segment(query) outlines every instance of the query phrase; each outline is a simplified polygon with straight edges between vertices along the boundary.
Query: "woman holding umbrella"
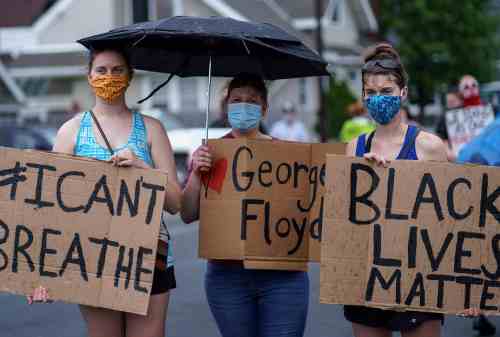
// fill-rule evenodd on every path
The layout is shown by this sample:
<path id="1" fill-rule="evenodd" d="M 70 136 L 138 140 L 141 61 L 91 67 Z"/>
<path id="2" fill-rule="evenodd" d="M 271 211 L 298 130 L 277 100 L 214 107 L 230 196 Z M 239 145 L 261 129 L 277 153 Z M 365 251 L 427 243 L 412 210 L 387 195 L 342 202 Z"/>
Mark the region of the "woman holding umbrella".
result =
<path id="1" fill-rule="evenodd" d="M 123 167 L 154 168 L 166 171 L 169 177 L 164 207 L 169 213 L 176 214 L 180 207 L 180 187 L 177 181 L 176 168 L 169 139 L 162 125 L 158 120 L 130 111 L 125 102 L 125 93 L 133 76 L 133 72 L 129 60 L 124 52 L 114 49 L 91 50 L 88 72 L 88 82 L 95 95 L 95 105 L 93 109 L 75 117 L 67 122 L 59 129 L 53 151 L 71 154 L 107 161 L 114 165 Z M 168 233 L 162 220 L 150 302 L 147 316 L 143 316 L 81 305 L 80 308 L 87 325 L 89 337 L 101 336 L 105 337 L 140 336 L 163 337 L 165 334 L 164 327 L 169 298 L 169 290 L 175 288 L 175 279 Z M 28 302 L 46 301 L 48 296 L 45 289 L 38 288 Z"/>
<path id="2" fill-rule="evenodd" d="M 426 132 L 420 131 L 416 126 L 403 124 L 400 111 L 401 103 L 407 98 L 408 90 L 407 83 L 408 79 L 407 74 L 396 50 L 389 44 L 383 43 L 376 46 L 367 53 L 362 71 L 363 89 L 362 94 L 365 106 L 373 119 L 377 124 L 376 130 L 368 135 L 362 135 L 348 144 L 346 151 L 346 155 L 363 157 L 380 165 L 385 165 L 391 160 L 405 159 L 410 160 L 424 160 L 447 161 L 446 149 L 443 143 L 438 137 Z M 402 312 L 389 311 L 358 306 L 344 306 L 344 314 L 346 319 L 352 323 L 354 335 L 358 337 L 386 337 L 391 336 L 391 331 L 401 331 L 403 337 L 435 337 L 440 336 L 441 324 L 444 319 L 444 315 L 432 313 Z"/>
<path id="3" fill-rule="evenodd" d="M 205 277 L 205 286 L 208 302 L 222 336 L 227 337 L 276 337 L 280 336 L 297 337 L 303 336 L 308 307 L 309 287 L 309 280 L 306 272 L 290 271 L 246 270 L 241 261 L 219 260 L 210 260 L 207 265 L 207 271 Z M 266 116 L 268 105 L 268 93 L 264 82 L 260 77 L 248 74 L 236 76 L 229 84 L 223 103 L 232 131 L 223 138 L 245 138 L 271 140 L 271 138 L 259 132 L 259 124 Z M 207 146 L 201 146 L 193 155 L 191 172 L 183 192 L 181 214 L 183 221 L 189 223 L 197 220 L 199 216 L 202 176 L 212 165 L 212 156 Z"/>

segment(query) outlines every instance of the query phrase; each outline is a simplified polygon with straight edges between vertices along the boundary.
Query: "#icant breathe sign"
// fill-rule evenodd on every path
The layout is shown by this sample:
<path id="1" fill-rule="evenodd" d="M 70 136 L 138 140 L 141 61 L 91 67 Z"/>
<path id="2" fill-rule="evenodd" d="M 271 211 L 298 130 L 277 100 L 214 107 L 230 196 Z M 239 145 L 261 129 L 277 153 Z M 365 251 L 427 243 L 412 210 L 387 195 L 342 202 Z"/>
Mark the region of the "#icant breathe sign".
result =
<path id="1" fill-rule="evenodd" d="M 458 313 L 469 307 L 476 307 L 498 315 L 500 307 L 500 169 L 493 167 L 462 165 L 435 162 L 393 161 L 388 168 L 374 166 L 363 159 L 329 155 L 327 159 L 325 215 L 322 250 L 320 298 L 322 303 L 348 304 L 400 310 L 416 310 L 449 313 Z"/>
<path id="2" fill-rule="evenodd" d="M 100 161 L 58 154 L 0 148 L 0 290 L 18 294 L 31 294 L 39 284 L 47 288 L 51 299 L 60 300 L 146 315 L 151 288 L 167 175 L 159 171 L 116 167 Z"/>

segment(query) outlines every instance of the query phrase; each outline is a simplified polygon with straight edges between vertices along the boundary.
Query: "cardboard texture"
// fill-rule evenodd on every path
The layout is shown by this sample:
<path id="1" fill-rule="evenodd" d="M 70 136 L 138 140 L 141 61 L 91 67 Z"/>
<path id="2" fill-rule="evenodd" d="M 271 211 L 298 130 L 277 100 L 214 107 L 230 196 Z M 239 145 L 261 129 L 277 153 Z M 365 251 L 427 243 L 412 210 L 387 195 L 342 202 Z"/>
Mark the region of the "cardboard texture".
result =
<path id="1" fill-rule="evenodd" d="M 223 140 L 210 140 L 209 145 L 214 156 L 214 166 L 209 176 L 205 177 L 200 200 L 200 229 L 199 256 L 207 259 L 242 260 L 247 269 L 306 270 L 308 261 L 319 262 L 322 219 L 321 213 L 324 189 L 325 153 L 345 153 L 345 144 L 313 144 L 272 141 L 237 139 L 225 139 Z"/>
<path id="2" fill-rule="evenodd" d="M 494 112 L 491 105 L 481 105 L 479 106 L 475 106 L 447 111 L 445 115 L 449 141 L 456 156 L 464 144 L 467 144 L 475 137 L 480 134 L 485 127 L 494 121 Z"/>
<path id="3" fill-rule="evenodd" d="M 104 162 L 66 155 L 33 151 L 24 151 L 0 147 L 0 235 L 0 290 L 16 294 L 32 294 L 34 289 L 40 285 L 47 288 L 51 299 L 59 300 L 146 315 L 148 306 L 158 241 L 159 228 L 167 179 L 165 172 L 116 167 Z"/>
<path id="4" fill-rule="evenodd" d="M 325 210 L 325 229 L 323 235 L 320 280 L 320 299 L 322 303 L 361 305 L 385 309 L 438 312 L 456 314 L 469 307 L 475 307 L 498 315 L 500 300 L 500 248 L 499 221 L 500 169 L 494 167 L 463 165 L 433 162 L 393 161 L 388 168 L 377 167 L 360 158 L 328 155 Z"/>

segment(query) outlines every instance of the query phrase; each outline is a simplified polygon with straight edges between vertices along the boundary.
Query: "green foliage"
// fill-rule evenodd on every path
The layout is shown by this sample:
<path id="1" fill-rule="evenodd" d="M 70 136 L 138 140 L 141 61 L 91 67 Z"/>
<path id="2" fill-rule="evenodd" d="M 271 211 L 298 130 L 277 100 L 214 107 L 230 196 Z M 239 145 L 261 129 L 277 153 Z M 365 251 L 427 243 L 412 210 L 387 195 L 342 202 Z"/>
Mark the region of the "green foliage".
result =
<path id="1" fill-rule="evenodd" d="M 325 103 L 325 108 L 327 109 L 329 125 L 328 132 L 328 137 L 338 139 L 341 128 L 344 122 L 350 118 L 346 111 L 348 106 L 357 100 L 356 96 L 352 92 L 345 82 L 339 82 L 331 80 L 329 92 L 326 94 Z"/>
<path id="2" fill-rule="evenodd" d="M 431 100 L 435 92 L 441 90 L 450 84 L 456 84 L 463 74 L 471 74 L 477 77 L 480 82 L 491 81 L 496 75 L 495 64 L 499 55 L 498 51 L 499 44 L 497 30 L 499 19 L 497 10 L 492 10 L 493 5 L 491 0 L 468 0 L 464 1 L 448 0 L 380 0 L 380 22 L 383 35 L 394 43 L 400 54 L 410 76 L 410 84 L 411 100 L 422 106 Z"/>

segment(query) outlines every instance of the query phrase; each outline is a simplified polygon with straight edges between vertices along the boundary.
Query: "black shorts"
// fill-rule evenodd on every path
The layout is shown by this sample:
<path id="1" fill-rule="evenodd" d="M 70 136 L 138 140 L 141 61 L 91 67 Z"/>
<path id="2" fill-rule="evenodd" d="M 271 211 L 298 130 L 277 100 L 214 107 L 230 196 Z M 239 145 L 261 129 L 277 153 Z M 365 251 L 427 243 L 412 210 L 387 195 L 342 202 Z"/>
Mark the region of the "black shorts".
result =
<path id="1" fill-rule="evenodd" d="M 444 321 L 444 314 L 407 311 L 403 312 L 364 307 L 365 306 L 344 306 L 344 316 L 350 322 L 376 328 L 384 328 L 393 331 L 408 331 L 414 329 L 426 321 L 439 320 L 442 324 Z"/>
<path id="2" fill-rule="evenodd" d="M 174 270 L 174 266 L 166 267 L 166 263 L 167 257 L 159 254 L 157 254 L 152 286 L 151 295 L 153 295 L 165 293 L 172 289 L 176 288 L 176 282 Z"/>

